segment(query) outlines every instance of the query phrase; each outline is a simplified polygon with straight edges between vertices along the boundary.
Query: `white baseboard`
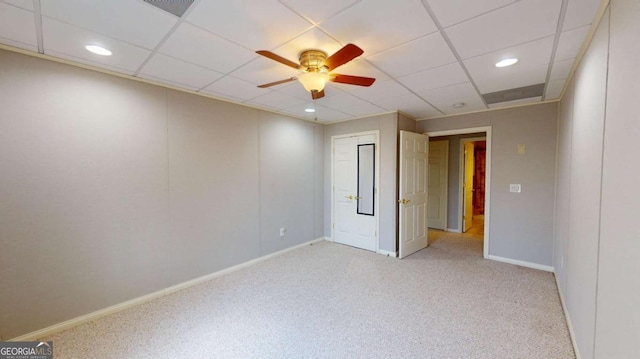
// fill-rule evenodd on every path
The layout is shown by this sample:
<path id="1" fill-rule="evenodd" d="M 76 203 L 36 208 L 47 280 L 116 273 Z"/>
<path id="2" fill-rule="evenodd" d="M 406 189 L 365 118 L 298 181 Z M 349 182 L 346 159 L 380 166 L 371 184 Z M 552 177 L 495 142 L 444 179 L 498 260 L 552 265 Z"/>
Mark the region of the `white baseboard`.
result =
<path id="1" fill-rule="evenodd" d="M 333 238 L 329 237 L 323 237 L 325 241 L 334 242 Z"/>
<path id="2" fill-rule="evenodd" d="M 554 269 L 554 276 L 562 307 L 565 317 L 569 331 L 570 337 L 576 358 L 577 359 L 581 359 L 581 356 L 577 346 L 577 342 L 575 336 L 575 334 L 570 317 L 563 294 L 561 290 L 557 275 Z"/>
<path id="3" fill-rule="evenodd" d="M 380 249 L 378 249 L 377 253 L 385 256 L 396 257 L 397 257 L 397 252 L 393 252 Z"/>
<path id="4" fill-rule="evenodd" d="M 526 267 L 545 271 L 550 272 L 554 271 L 553 267 L 534 263 L 523 261 L 507 258 L 496 256 L 491 255 L 487 255 L 485 258 L 497 261 L 511 264 Z"/>
<path id="5" fill-rule="evenodd" d="M 9 341 L 33 341 L 56 333 L 124 310 L 144 303 L 188 288 L 256 264 L 293 250 L 326 240 L 326 237 L 321 237 L 314 240 L 310 241 L 269 254 L 207 275 L 197 278 L 127 301 L 78 317 L 11 339 Z"/>
<path id="6" fill-rule="evenodd" d="M 458 233 L 462 233 L 462 231 L 457 229 L 447 228 L 446 231 L 449 232 Z"/>

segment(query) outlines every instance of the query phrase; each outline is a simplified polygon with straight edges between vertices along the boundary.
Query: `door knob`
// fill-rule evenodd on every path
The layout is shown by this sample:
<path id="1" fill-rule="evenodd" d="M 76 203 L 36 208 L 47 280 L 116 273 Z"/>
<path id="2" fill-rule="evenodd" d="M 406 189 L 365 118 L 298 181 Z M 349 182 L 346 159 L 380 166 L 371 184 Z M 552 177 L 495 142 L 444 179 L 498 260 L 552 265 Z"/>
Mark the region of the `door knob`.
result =
<path id="1" fill-rule="evenodd" d="M 362 197 L 357 196 L 352 197 L 356 200 L 358 200 Z"/>
<path id="2" fill-rule="evenodd" d="M 399 202 L 397 203 L 406 204 L 410 202 L 411 201 L 406 199 L 402 199 L 397 201 Z"/>
<path id="3" fill-rule="evenodd" d="M 346 196 L 344 197 L 350 200 L 354 199 L 353 196 L 349 195 L 350 196 Z"/>

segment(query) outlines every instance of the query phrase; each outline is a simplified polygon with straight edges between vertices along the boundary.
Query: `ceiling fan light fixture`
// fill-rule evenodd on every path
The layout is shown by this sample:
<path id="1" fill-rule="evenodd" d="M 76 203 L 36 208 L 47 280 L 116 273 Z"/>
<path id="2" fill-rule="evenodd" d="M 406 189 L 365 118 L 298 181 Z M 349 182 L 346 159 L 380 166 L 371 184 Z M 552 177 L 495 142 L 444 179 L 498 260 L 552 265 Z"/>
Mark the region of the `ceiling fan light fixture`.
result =
<path id="1" fill-rule="evenodd" d="M 326 84 L 330 78 L 329 74 L 326 72 L 306 72 L 297 77 L 298 80 L 302 85 L 308 92 L 318 91 L 319 92 L 323 90 Z"/>

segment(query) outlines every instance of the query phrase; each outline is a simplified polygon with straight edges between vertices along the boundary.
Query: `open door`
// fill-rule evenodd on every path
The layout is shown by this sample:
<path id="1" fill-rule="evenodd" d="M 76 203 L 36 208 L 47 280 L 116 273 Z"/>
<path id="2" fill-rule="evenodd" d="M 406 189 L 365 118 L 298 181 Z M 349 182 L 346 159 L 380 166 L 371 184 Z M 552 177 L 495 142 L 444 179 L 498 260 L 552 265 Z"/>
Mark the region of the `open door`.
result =
<path id="1" fill-rule="evenodd" d="M 464 144 L 464 166 L 465 170 L 464 179 L 464 209 L 463 232 L 467 232 L 472 227 L 473 219 L 473 195 L 474 189 L 473 184 L 473 180 L 475 172 L 474 153 L 474 142 L 468 142 Z"/>
<path id="2" fill-rule="evenodd" d="M 403 258 L 428 246 L 427 229 L 428 169 L 428 151 L 429 147 L 428 136 L 400 130 L 399 189 L 399 257 Z"/>
<path id="3" fill-rule="evenodd" d="M 448 180 L 448 156 L 449 140 L 429 141 L 428 186 L 428 204 L 427 208 L 428 214 L 428 227 L 434 229 L 447 230 L 447 224 Z"/>

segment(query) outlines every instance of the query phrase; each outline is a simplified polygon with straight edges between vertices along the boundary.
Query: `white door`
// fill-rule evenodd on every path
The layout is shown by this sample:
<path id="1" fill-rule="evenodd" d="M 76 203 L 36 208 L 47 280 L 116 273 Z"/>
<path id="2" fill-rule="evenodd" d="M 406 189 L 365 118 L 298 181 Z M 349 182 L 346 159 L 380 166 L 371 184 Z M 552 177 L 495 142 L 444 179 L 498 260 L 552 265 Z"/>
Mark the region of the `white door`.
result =
<path id="1" fill-rule="evenodd" d="M 447 226 L 448 178 L 448 154 L 449 140 L 443 140 L 439 141 L 429 141 L 428 192 L 428 227 L 442 230 L 446 230 Z"/>
<path id="2" fill-rule="evenodd" d="M 358 146 L 364 144 L 375 144 L 376 140 L 375 134 L 349 137 L 335 138 L 333 142 L 333 206 L 333 238 L 335 242 L 372 251 L 376 250 L 377 209 L 369 214 L 361 214 L 358 205 L 359 197 L 369 196 L 366 200 L 377 202 L 371 198 L 373 194 L 359 194 L 358 181 Z M 373 169 L 367 175 L 375 176 Z M 374 151 L 376 157 L 378 151 Z"/>
<path id="3" fill-rule="evenodd" d="M 428 169 L 428 153 L 429 147 L 428 136 L 400 130 L 400 162 L 399 185 L 399 257 L 403 258 L 428 246 L 427 229 L 427 203 L 428 183 L 427 179 Z"/>
<path id="4" fill-rule="evenodd" d="M 465 161 L 464 165 L 465 169 L 464 180 L 464 205 L 463 232 L 467 232 L 472 227 L 473 217 L 473 180 L 475 171 L 474 150 L 474 142 L 468 142 L 464 144 L 464 157 Z"/>

